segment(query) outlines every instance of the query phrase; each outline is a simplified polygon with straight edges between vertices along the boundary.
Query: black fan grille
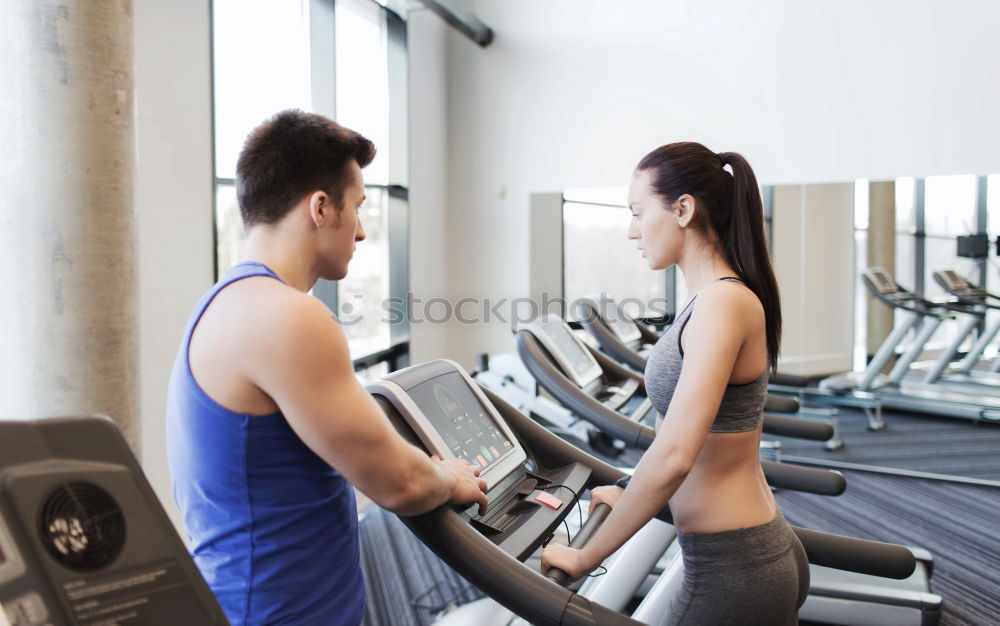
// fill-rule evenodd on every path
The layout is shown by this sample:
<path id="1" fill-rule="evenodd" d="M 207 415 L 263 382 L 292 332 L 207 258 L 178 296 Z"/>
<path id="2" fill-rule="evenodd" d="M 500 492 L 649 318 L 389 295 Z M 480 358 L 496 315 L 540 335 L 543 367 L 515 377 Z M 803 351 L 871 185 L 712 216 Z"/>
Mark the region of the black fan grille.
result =
<path id="1" fill-rule="evenodd" d="M 104 568 L 115 560 L 123 548 L 126 532 L 124 516 L 118 504 L 112 496 L 99 486 L 84 482 L 75 482 L 61 485 L 53 490 L 43 502 L 38 520 L 40 536 L 50 556 L 67 568 L 78 571 L 95 571 Z"/>

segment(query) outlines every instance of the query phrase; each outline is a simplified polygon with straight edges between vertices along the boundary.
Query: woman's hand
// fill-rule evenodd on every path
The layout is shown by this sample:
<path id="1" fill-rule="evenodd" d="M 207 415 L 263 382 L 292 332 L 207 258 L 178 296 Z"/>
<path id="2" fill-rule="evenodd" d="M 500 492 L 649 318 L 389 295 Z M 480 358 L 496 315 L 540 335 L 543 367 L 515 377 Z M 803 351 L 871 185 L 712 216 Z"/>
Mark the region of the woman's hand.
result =
<path id="1" fill-rule="evenodd" d="M 541 573 L 546 576 L 549 569 L 555 567 L 567 573 L 570 577 L 571 581 L 575 581 L 586 575 L 598 566 L 586 563 L 583 552 L 580 550 L 557 544 L 550 544 L 544 548 L 541 558 Z"/>
<path id="2" fill-rule="evenodd" d="M 591 490 L 591 497 L 588 514 L 592 514 L 598 504 L 604 503 L 613 508 L 624 491 L 624 488 L 614 485 L 608 485 L 595 488 Z"/>

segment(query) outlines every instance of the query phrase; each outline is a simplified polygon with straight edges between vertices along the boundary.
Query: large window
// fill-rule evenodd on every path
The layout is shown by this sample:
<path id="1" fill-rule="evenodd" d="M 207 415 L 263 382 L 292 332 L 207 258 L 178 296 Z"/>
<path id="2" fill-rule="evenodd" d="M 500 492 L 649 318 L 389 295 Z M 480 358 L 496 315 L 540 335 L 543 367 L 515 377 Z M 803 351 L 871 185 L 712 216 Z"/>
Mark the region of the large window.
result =
<path id="1" fill-rule="evenodd" d="M 1000 232 L 1000 179 L 995 175 L 980 177 L 973 175 L 948 175 L 916 179 L 907 177 L 895 179 L 895 277 L 901 286 L 932 300 L 942 300 L 951 298 L 933 279 L 934 272 L 951 269 L 974 283 L 990 287 L 998 282 L 991 269 L 989 259 L 972 259 L 957 256 L 957 236 Z M 937 332 L 928 347 L 939 348 L 956 335 L 959 324 L 945 323 Z M 896 323 L 900 323 L 905 313 L 896 311 Z M 859 336 L 855 346 L 864 346 L 864 340 Z M 864 269 L 864 263 L 859 263 L 859 269 Z"/>
<path id="2" fill-rule="evenodd" d="M 948 294 L 934 280 L 933 273 L 940 270 L 951 269 L 978 282 L 974 274 L 978 273 L 979 261 L 956 256 L 956 237 L 977 233 L 977 196 L 978 178 L 972 174 L 952 176 L 932 176 L 924 180 L 925 265 L 923 279 L 925 297 L 932 299 L 947 298 Z"/>
<path id="3" fill-rule="evenodd" d="M 407 288 L 408 207 L 406 32 L 402 19 L 373 0 L 213 0 L 214 106 L 216 200 L 215 219 L 217 276 L 223 274 L 242 257 L 243 232 L 234 186 L 236 160 L 248 131 L 279 110 L 295 108 L 322 113 L 373 140 L 378 151 L 375 161 L 363 171 L 367 198 L 359 213 L 368 239 L 357 247 L 347 278 L 334 284 L 320 280 L 313 292 L 337 314 L 348 337 L 357 366 L 374 372 L 371 357 L 384 356 L 393 368 L 406 364 L 407 320 L 388 311 L 391 298 L 404 299 Z"/>
<path id="4" fill-rule="evenodd" d="M 564 297 L 570 304 L 580 298 L 603 293 L 626 308 L 626 313 L 634 317 L 662 315 L 666 309 L 666 299 L 675 297 L 667 291 L 668 284 L 663 272 L 650 271 L 645 261 L 639 254 L 633 242 L 626 238 L 631 215 L 627 208 L 627 191 L 623 188 L 593 189 L 574 189 L 565 191 L 563 199 L 563 267 Z M 571 310 L 566 313 L 572 319 L 575 313 Z"/>

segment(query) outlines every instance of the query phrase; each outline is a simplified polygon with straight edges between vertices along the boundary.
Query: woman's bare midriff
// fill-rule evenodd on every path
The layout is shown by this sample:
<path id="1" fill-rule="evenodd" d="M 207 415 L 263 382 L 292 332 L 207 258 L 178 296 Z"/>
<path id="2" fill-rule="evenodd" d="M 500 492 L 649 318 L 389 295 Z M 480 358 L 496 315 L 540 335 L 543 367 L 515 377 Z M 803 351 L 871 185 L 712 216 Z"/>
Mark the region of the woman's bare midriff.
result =
<path id="1" fill-rule="evenodd" d="M 678 532 L 702 534 L 757 526 L 772 521 L 776 512 L 776 505 L 760 466 L 759 453 L 760 429 L 738 433 L 710 433 L 693 467 L 670 501 L 670 509 Z"/>

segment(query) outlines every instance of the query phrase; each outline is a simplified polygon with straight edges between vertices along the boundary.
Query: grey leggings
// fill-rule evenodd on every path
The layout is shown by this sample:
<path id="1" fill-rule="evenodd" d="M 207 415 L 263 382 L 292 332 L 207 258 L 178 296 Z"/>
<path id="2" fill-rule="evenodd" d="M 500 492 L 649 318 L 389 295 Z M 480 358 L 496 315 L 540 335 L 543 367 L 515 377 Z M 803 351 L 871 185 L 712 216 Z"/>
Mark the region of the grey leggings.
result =
<path id="1" fill-rule="evenodd" d="M 715 533 L 699 534 L 678 533 L 684 564 L 684 580 L 680 591 L 671 604 L 669 618 L 666 623 L 671 625 L 700 626 L 727 624 L 781 626 L 798 624 L 798 609 L 806 599 L 809 586 L 809 569 L 804 549 L 794 532 L 778 510 L 774 520 L 759 526 Z"/>

